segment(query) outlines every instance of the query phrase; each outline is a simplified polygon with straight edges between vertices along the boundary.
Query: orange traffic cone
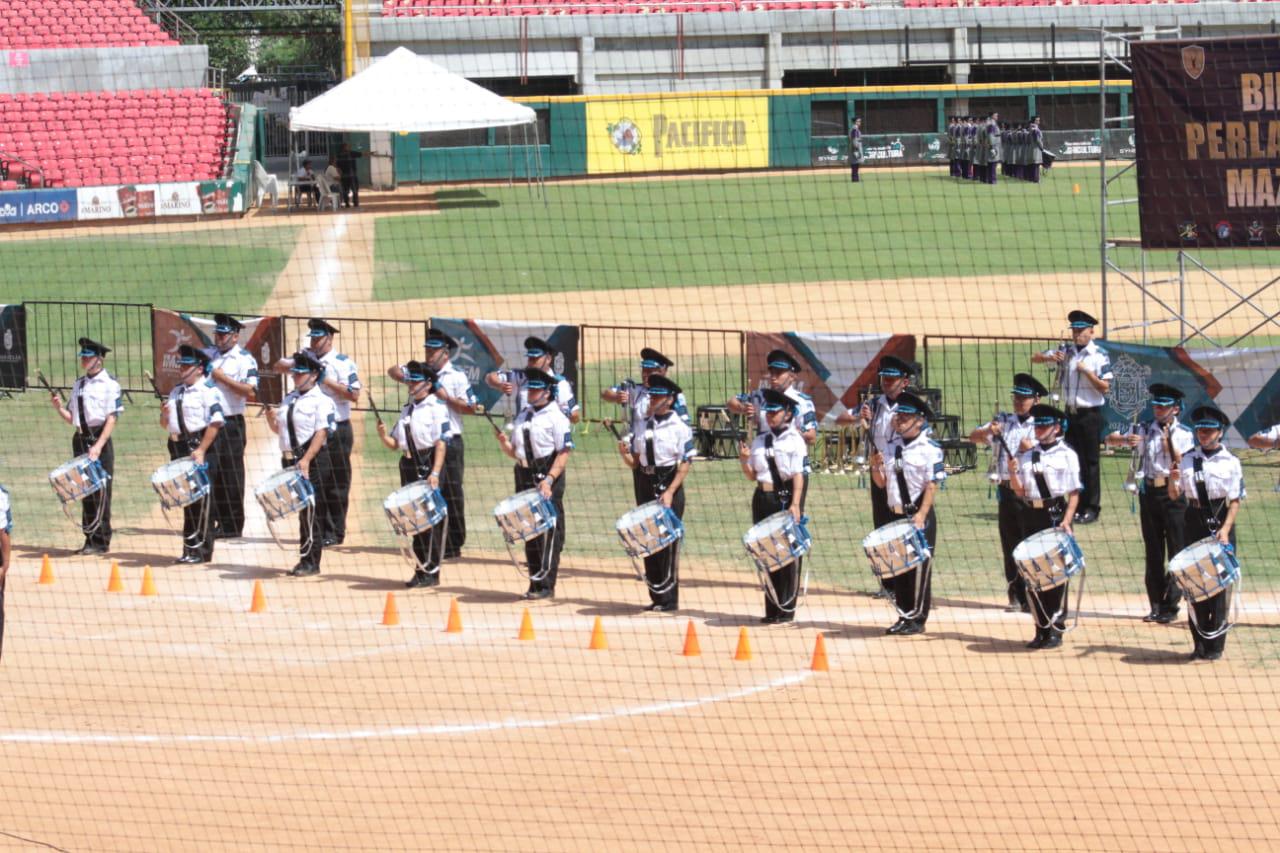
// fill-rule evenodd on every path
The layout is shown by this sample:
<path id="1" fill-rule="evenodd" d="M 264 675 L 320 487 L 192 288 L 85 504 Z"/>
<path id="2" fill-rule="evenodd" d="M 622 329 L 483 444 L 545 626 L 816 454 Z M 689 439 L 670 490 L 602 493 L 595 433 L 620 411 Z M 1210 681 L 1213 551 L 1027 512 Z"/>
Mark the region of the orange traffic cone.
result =
<path id="1" fill-rule="evenodd" d="M 1073 183 L 1072 189 L 1073 193 L 1077 195 L 1081 193 L 1081 188 L 1079 183 Z"/>
<path id="2" fill-rule="evenodd" d="M 816 639 L 811 665 L 811 670 L 817 672 L 825 672 L 829 671 L 829 666 L 824 637 L 823 633 L 818 633 Z"/>
<path id="3" fill-rule="evenodd" d="M 682 654 L 684 656 L 700 656 L 701 652 L 695 626 L 692 620 L 688 621 Z"/>
<path id="4" fill-rule="evenodd" d="M 445 630 L 446 633 L 463 633 L 463 627 L 460 615 L 457 599 L 452 597 Z"/>
<path id="5" fill-rule="evenodd" d="M 153 577 L 151 567 L 145 565 L 140 591 L 140 596 L 156 596 L 158 593 Z"/>
<path id="6" fill-rule="evenodd" d="M 266 611 L 266 603 L 263 588 L 260 580 L 255 580 L 252 593 L 251 605 L 249 609 L 249 613 L 262 613 Z"/>
<path id="7" fill-rule="evenodd" d="M 532 641 L 536 638 L 530 611 L 525 607 L 523 614 L 517 639 L 521 641 Z"/>
<path id="8" fill-rule="evenodd" d="M 44 554 L 42 559 L 41 570 L 37 584 L 46 585 L 52 585 L 55 581 L 50 558 L 48 554 Z"/>
<path id="9" fill-rule="evenodd" d="M 125 590 L 118 564 L 119 562 L 112 560 L 108 585 L 106 591 L 110 593 L 124 592 Z"/>
<path id="10" fill-rule="evenodd" d="M 588 648 L 590 650 L 607 650 L 608 646 L 607 640 L 604 631 L 601 618 L 598 615 L 595 619 Z"/>
<path id="11" fill-rule="evenodd" d="M 386 598 L 383 616 L 381 624 L 385 626 L 394 626 L 399 625 L 399 621 L 397 606 L 393 592 L 388 592 Z"/>
<path id="12" fill-rule="evenodd" d="M 734 661 L 749 661 L 753 658 L 747 629 L 744 625 L 740 630 L 738 641 L 734 656 Z"/>

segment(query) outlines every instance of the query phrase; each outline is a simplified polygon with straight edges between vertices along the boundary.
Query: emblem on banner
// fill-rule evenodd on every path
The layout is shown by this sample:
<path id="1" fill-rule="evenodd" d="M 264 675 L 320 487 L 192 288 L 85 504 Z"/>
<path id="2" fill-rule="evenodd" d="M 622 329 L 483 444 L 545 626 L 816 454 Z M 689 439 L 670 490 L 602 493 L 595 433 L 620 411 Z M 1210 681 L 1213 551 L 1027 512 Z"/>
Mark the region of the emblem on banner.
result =
<path id="1" fill-rule="evenodd" d="M 1214 226 L 1217 237 L 1221 240 L 1227 240 L 1231 238 L 1232 229 L 1230 223 L 1224 220 L 1219 222 Z"/>
<path id="2" fill-rule="evenodd" d="M 1194 222 L 1184 222 L 1178 224 L 1178 234 L 1179 238 L 1185 241 L 1194 241 L 1198 239 L 1197 227 Z"/>
<path id="3" fill-rule="evenodd" d="M 1108 396 L 1111 408 L 1126 419 L 1130 419 L 1145 406 L 1148 398 L 1146 388 L 1152 372 L 1150 367 L 1141 364 L 1126 354 L 1119 357 L 1113 364 L 1113 380 Z"/>
<path id="4" fill-rule="evenodd" d="M 638 154 L 641 150 L 641 136 L 639 128 L 631 119 L 624 117 L 614 124 L 607 125 L 607 129 L 614 147 L 621 153 L 625 155 Z"/>
<path id="5" fill-rule="evenodd" d="M 1205 68 L 1205 52 L 1202 46 L 1194 45 L 1182 48 L 1182 55 L 1184 71 L 1192 80 L 1199 80 Z"/>
<path id="6" fill-rule="evenodd" d="M 1247 225 L 1248 237 L 1249 242 L 1254 243 L 1259 243 L 1263 242 L 1264 232 L 1264 228 L 1261 222 L 1257 220 L 1253 220 Z"/>
<path id="7" fill-rule="evenodd" d="M 4 333 L 3 342 L 4 348 L 6 352 L 11 351 L 13 348 L 14 341 L 13 330 L 9 328 L 6 328 Z"/>

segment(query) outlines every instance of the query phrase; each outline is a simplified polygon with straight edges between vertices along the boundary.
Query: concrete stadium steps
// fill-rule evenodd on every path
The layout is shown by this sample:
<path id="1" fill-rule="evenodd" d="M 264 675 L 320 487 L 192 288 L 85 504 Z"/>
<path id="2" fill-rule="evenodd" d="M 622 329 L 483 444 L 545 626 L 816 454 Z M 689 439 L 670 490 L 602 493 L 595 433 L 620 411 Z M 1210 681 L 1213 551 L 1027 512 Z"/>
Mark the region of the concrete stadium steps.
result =
<path id="1" fill-rule="evenodd" d="M 225 169 L 228 133 L 231 121 L 226 104 L 212 89 L 166 89 L 17 95 L 0 95 L 0 149 L 13 157 L 0 156 L 5 180 L 35 186 L 91 186 L 108 184 L 211 180 L 221 177 Z"/>
<path id="2" fill-rule="evenodd" d="M 29 50 L 83 47 L 137 47 L 177 45 L 172 36 L 148 17 L 133 0 L 0 0 L 0 50 Z"/>

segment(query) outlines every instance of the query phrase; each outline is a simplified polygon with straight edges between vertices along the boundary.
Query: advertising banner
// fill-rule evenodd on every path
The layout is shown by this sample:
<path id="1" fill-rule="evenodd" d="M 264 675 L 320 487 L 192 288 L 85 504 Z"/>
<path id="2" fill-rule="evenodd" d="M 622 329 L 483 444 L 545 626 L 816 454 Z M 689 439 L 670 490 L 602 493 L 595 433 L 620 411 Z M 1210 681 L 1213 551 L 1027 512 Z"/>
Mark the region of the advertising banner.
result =
<path id="1" fill-rule="evenodd" d="M 576 392 L 578 388 L 578 359 L 580 332 L 578 326 L 479 320 L 471 320 L 431 317 L 430 328 L 441 330 L 458 342 L 459 347 L 452 357 L 452 363 L 467 375 L 477 399 L 487 410 L 514 415 L 514 404 L 510 397 L 484 383 L 484 375 L 500 368 L 522 368 L 526 363 L 524 341 L 529 336 L 541 337 L 557 351 L 553 370 L 569 379 Z"/>
<path id="2" fill-rule="evenodd" d="M 1126 431 L 1135 418 L 1145 420 L 1152 416 L 1147 386 L 1156 382 L 1171 384 L 1186 393 L 1181 417 L 1185 423 L 1195 407 L 1205 404 L 1217 406 L 1233 420 L 1227 439 L 1231 447 L 1243 447 L 1246 439 L 1255 432 L 1280 422 L 1280 348 L 1192 350 L 1149 346 L 1101 340 L 1101 345 L 1110 357 L 1114 376 L 1104 410 L 1104 433 Z"/>
<path id="3" fill-rule="evenodd" d="M 1280 117 L 1280 35 L 1132 43 L 1135 115 L 1138 144 L 1137 169 L 1141 240 L 1143 248 L 1216 247 L 1263 247 L 1280 245 Z"/>
<path id="4" fill-rule="evenodd" d="M 158 185 L 156 193 L 156 215 L 160 217 L 171 216 L 195 216 L 201 212 L 200 199 L 197 185 L 193 183 L 163 183 Z"/>
<path id="5" fill-rule="evenodd" d="M 65 221 L 75 220 L 77 212 L 76 208 L 77 196 L 75 190 L 36 190 L 0 193 L 0 225 L 22 223 Z"/>
<path id="6" fill-rule="evenodd" d="M 768 97 L 756 95 L 668 96 L 592 100 L 586 104 L 587 140 L 587 167 L 590 174 L 760 168 L 769 166 Z"/>
<path id="7" fill-rule="evenodd" d="M 153 309 L 152 320 L 153 348 L 153 370 L 157 386 L 162 394 L 166 394 L 181 380 L 177 360 L 179 347 L 184 344 L 208 350 L 213 348 L 213 318 L 192 315 L 164 309 Z M 272 366 L 276 360 L 285 356 L 282 321 L 277 317 L 261 317 L 251 318 L 237 317 L 244 326 L 240 334 L 239 345 L 252 355 L 258 363 L 259 377 L 258 401 L 277 405 L 282 398 L 280 378 L 274 374 Z"/>
<path id="8" fill-rule="evenodd" d="M 26 384 L 25 380 L 27 363 L 25 308 L 19 304 L 0 305 L 0 388 L 9 389 L 24 389 Z"/>
<path id="9" fill-rule="evenodd" d="M 907 360 L 915 359 L 916 337 L 909 335 L 856 334 L 838 334 L 807 332 L 766 333 L 746 332 L 746 365 L 749 390 L 762 387 L 767 377 L 767 354 L 774 349 L 782 349 L 791 353 L 803 367 L 797 381 L 800 391 L 812 396 L 818 420 L 831 425 L 837 416 L 860 405 L 860 394 L 868 387 L 878 384 L 877 371 L 880 357 L 891 354 Z"/>

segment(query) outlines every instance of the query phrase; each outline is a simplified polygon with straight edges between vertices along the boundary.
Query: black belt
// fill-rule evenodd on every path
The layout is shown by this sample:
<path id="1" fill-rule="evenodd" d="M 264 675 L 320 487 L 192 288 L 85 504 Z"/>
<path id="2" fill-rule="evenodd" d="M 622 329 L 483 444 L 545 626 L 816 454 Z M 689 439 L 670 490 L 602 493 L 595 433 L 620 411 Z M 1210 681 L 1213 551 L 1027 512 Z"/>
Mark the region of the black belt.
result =
<path id="1" fill-rule="evenodd" d="M 87 430 L 77 429 L 77 433 L 83 437 L 96 441 L 101 434 L 102 426 L 95 428 L 91 428 Z"/>
<path id="2" fill-rule="evenodd" d="M 1032 509 L 1064 509 L 1066 505 L 1066 498 L 1059 497 L 1046 500 L 1033 499 L 1022 499 L 1023 504 Z"/>
<path id="3" fill-rule="evenodd" d="M 541 473 L 545 473 L 549 470 L 555 459 L 557 454 L 553 454 L 536 459 L 531 463 L 526 462 L 521 467 Z"/>
<path id="4" fill-rule="evenodd" d="M 640 466 L 639 471 L 648 476 L 668 476 L 677 470 L 677 466 Z"/>
<path id="5" fill-rule="evenodd" d="M 236 414 L 234 415 L 224 415 L 225 420 L 229 422 L 232 421 L 237 421 L 244 422 L 244 415 L 240 414 Z"/>
<path id="6" fill-rule="evenodd" d="M 1088 406 L 1074 407 L 1068 406 L 1066 411 L 1070 414 L 1078 414 L 1084 412 L 1090 412 L 1100 410 L 1103 406 Z"/>

